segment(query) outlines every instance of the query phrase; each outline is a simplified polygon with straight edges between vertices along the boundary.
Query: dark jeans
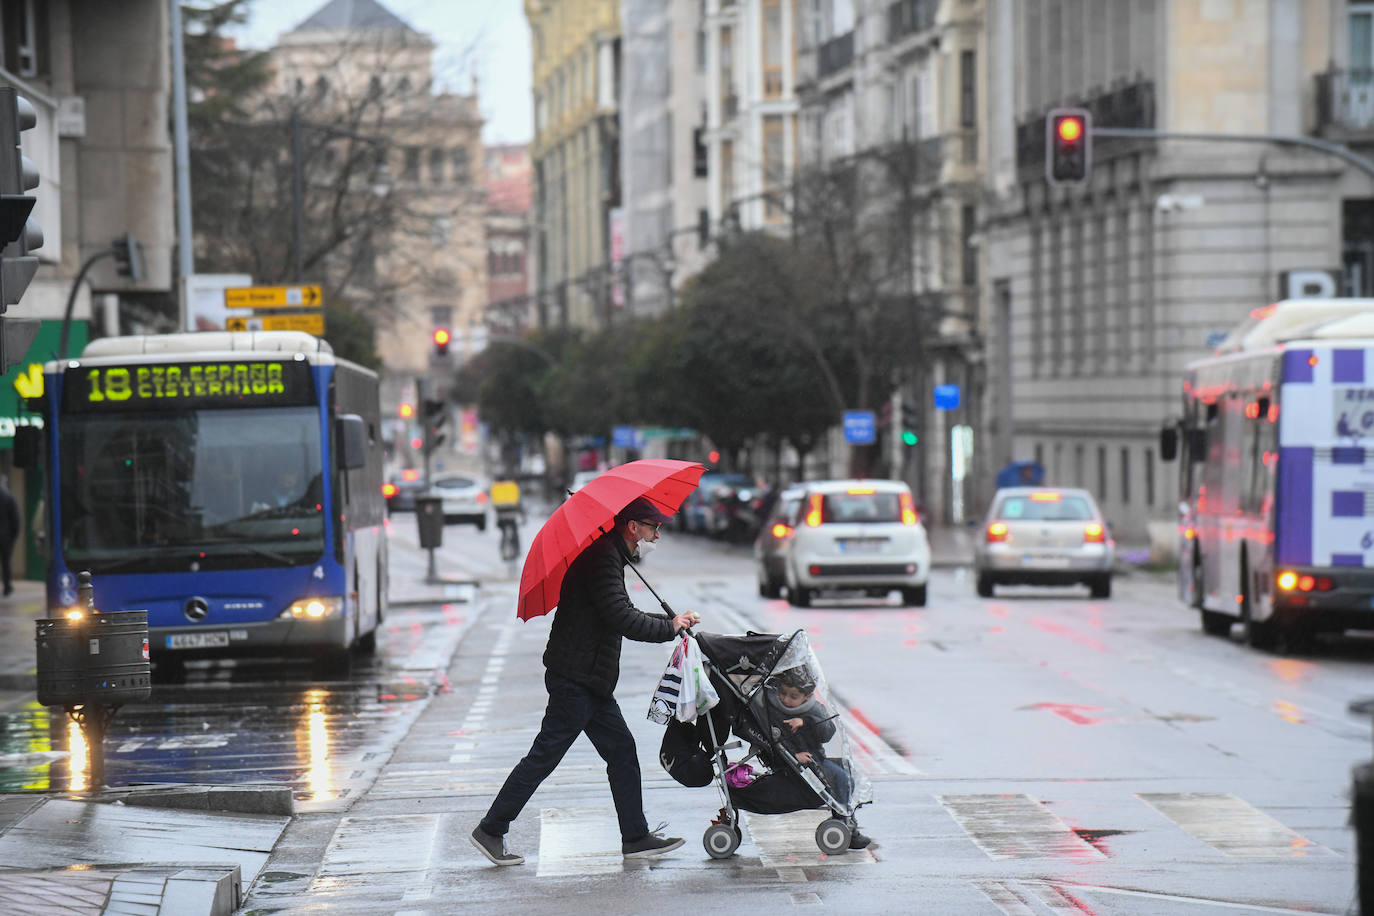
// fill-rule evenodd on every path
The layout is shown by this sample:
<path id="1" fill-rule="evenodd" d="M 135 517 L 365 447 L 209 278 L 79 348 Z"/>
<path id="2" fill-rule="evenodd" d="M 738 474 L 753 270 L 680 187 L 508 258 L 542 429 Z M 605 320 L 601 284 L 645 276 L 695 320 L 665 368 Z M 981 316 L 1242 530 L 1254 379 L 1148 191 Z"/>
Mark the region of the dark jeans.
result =
<path id="1" fill-rule="evenodd" d="M 645 837 L 649 832 L 642 805 L 641 776 L 635 743 L 615 699 L 599 697 L 580 685 L 546 670 L 545 681 L 549 699 L 540 729 L 529 751 L 513 769 L 480 824 L 483 831 L 496 836 L 503 836 L 542 782 L 554 771 L 578 736 L 584 731 L 607 765 L 607 773 L 623 842 Z"/>
<path id="2" fill-rule="evenodd" d="M 828 777 L 826 781 L 830 784 L 831 793 L 840 804 L 846 806 L 848 805 L 852 787 L 852 780 L 844 765 L 836 760 L 826 758 L 819 762 Z"/>

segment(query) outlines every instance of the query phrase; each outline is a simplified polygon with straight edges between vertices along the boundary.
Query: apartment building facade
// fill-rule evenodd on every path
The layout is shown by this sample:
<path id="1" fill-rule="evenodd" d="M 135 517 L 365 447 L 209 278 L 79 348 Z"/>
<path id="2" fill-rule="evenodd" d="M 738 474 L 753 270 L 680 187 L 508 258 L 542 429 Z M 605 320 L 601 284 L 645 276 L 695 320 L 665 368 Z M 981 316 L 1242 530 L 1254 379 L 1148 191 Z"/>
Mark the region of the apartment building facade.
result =
<path id="1" fill-rule="evenodd" d="M 619 104 L 621 72 L 620 0 L 525 0 L 525 14 L 530 26 L 533 55 L 534 135 L 531 151 L 534 174 L 534 218 L 532 237 L 535 306 L 540 326 L 602 327 L 614 319 L 617 279 L 612 263 L 613 236 L 619 249 L 622 235 Z"/>
<path id="2" fill-rule="evenodd" d="M 1346 57 L 1368 20 L 1358 20 L 1364 5 L 1319 0 L 1110 0 L 1085 4 L 1054 0 L 986 0 L 989 51 L 1002 65 L 989 71 L 987 205 L 981 229 L 983 325 L 988 329 L 988 413 L 998 463 L 1014 458 L 1040 461 L 1050 482 L 1093 489 L 1121 541 L 1149 540 L 1162 554 L 1174 545 L 1177 467 L 1160 462 L 1156 446 L 1159 427 L 1179 410 L 1184 366 L 1209 352 L 1223 332 L 1282 294 L 1282 282 L 1294 272 L 1326 272 L 1351 279 L 1351 214 L 1371 198 L 1372 179 L 1329 155 L 1263 142 L 1096 139 L 1090 180 L 1079 186 L 1055 186 L 1044 177 L 1044 114 L 1059 105 L 1085 106 L 1097 125 L 1236 135 L 1339 133 L 1352 127 L 1352 95 L 1321 88 L 1363 61 Z"/>
<path id="3" fill-rule="evenodd" d="M 987 60 L 982 0 L 818 0 L 806 8 L 799 35 L 800 151 L 801 181 L 851 171 L 856 177 L 864 219 L 903 227 L 902 258 L 882 288 L 889 308 L 910 310 L 916 333 L 905 378 L 897 381 L 896 394 L 915 409 L 920 431 L 916 453 L 896 456 L 894 471 L 915 484 L 931 517 L 956 523 L 981 512 L 988 495 L 988 455 L 982 438 L 983 328 L 980 318 L 980 236 L 981 186 L 987 151 L 984 133 Z"/>

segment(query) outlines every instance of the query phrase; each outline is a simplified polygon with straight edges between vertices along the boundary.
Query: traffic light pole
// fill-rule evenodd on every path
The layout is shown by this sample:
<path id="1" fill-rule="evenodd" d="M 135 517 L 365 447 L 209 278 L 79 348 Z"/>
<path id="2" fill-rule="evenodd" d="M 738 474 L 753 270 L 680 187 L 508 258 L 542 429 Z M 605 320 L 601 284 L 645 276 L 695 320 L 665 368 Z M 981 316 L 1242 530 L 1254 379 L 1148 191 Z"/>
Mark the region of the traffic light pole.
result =
<path id="1" fill-rule="evenodd" d="M 75 299 L 87 273 L 94 264 L 105 258 L 112 258 L 116 256 L 116 252 L 112 249 L 106 249 L 95 254 L 88 258 L 82 266 L 72 284 L 66 304 L 57 353 L 59 359 L 67 359 L 67 346 Z"/>
<path id="2" fill-rule="evenodd" d="M 1336 157 L 1357 168 L 1374 178 L 1374 160 L 1364 157 L 1337 143 L 1298 135 L 1270 134 L 1237 134 L 1202 132 L 1178 132 L 1139 128 L 1102 127 L 1094 125 L 1091 129 L 1092 136 L 1113 138 L 1175 140 L 1215 142 L 1266 143 L 1304 147 L 1317 150 Z"/>

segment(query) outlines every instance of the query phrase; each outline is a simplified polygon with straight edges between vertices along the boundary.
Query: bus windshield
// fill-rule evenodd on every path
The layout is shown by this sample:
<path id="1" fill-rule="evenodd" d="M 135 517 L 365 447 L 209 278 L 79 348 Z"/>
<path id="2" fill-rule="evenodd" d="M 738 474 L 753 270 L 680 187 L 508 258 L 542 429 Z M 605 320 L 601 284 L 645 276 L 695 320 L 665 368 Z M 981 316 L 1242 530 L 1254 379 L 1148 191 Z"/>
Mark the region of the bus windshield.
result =
<path id="1" fill-rule="evenodd" d="M 68 567 L 99 573 L 201 570 L 294 565 L 318 560 L 325 547 L 319 412 L 313 407 L 295 407 L 64 416 L 60 434 L 61 545 Z"/>

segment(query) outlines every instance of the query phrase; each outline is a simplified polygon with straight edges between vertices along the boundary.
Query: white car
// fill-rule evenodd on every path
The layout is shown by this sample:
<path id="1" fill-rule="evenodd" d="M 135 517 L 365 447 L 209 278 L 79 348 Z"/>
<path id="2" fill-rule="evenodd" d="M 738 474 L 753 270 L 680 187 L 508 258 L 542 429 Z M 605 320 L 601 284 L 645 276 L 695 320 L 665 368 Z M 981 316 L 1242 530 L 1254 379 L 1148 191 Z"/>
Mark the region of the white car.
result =
<path id="1" fill-rule="evenodd" d="M 906 606 L 925 606 L 931 557 L 927 534 L 920 521 L 909 486 L 899 481 L 858 479 L 799 484 L 803 491 L 787 555 L 786 576 L 789 603 L 801 607 L 809 606 L 815 592 L 859 590 L 878 597 L 899 588 Z"/>
<path id="2" fill-rule="evenodd" d="M 1093 598 L 1110 598 L 1114 548 L 1108 525 L 1090 492 L 1082 489 L 1039 487 L 1000 488 L 995 495 L 985 523 L 984 537 L 975 550 L 976 590 L 981 597 L 992 597 L 995 585 L 1060 585 L 1082 583 L 1090 587 Z"/>
<path id="3" fill-rule="evenodd" d="M 485 531 L 489 498 L 485 482 L 474 477 L 456 474 L 436 476 L 428 495 L 441 499 L 445 524 L 469 523 L 475 525 L 479 531 Z"/>

